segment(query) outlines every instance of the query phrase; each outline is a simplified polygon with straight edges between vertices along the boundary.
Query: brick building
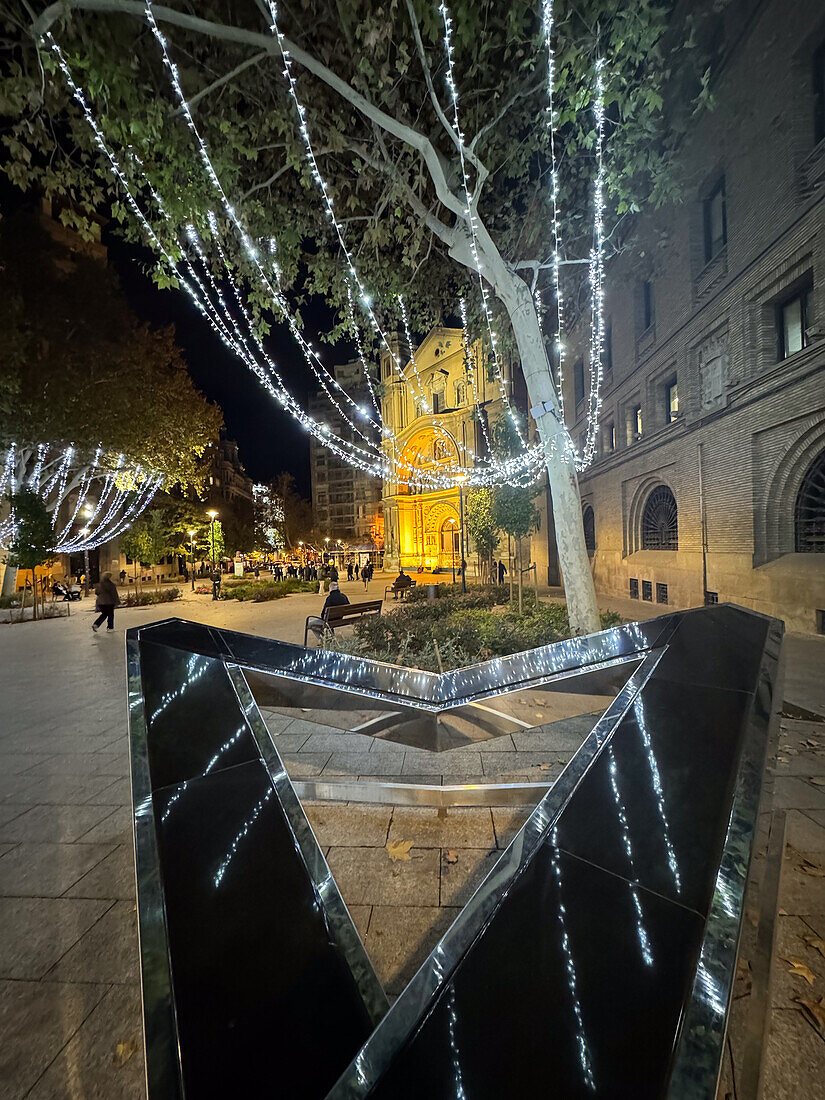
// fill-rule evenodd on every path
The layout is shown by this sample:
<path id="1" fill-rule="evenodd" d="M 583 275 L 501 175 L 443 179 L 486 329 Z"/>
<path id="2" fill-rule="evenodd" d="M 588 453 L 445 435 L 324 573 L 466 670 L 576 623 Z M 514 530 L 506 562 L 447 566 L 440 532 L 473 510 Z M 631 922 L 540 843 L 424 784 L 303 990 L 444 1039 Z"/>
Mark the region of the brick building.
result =
<path id="1" fill-rule="evenodd" d="M 607 275 L 605 371 L 598 458 L 580 479 L 586 529 L 598 591 L 682 606 L 729 600 L 785 619 L 790 630 L 825 631 L 825 64 L 825 6 L 808 2 L 792 6 L 778 0 L 747 0 L 724 7 L 718 30 L 721 53 L 714 90 L 716 108 L 698 117 L 678 156 L 683 185 L 680 204 L 641 216 L 630 249 L 610 262 Z M 583 338 L 569 341 L 565 367 L 565 401 L 574 440 L 584 432 L 589 369 Z"/>
<path id="2" fill-rule="evenodd" d="M 314 526 L 321 536 L 365 546 L 373 543 L 378 550 L 383 547 L 383 519 L 381 511 L 381 480 L 343 462 L 313 437 L 310 444 L 311 491 Z M 335 366 L 332 371 L 336 381 L 358 406 L 373 407 L 361 362 L 355 361 Z M 324 394 L 320 392 L 309 399 L 309 411 L 336 435 L 359 442 L 352 429 L 336 411 Z"/>

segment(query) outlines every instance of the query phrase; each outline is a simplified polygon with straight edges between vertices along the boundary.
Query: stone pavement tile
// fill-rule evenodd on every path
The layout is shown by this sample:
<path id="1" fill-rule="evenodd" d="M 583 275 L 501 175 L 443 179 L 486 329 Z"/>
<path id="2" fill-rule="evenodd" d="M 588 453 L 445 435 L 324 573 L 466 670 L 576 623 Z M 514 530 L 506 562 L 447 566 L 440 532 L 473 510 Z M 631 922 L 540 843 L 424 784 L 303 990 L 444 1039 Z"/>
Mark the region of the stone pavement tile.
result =
<path id="1" fill-rule="evenodd" d="M 464 906 L 500 857 L 501 851 L 494 849 L 471 849 L 443 849 L 441 855 L 441 881 L 440 902 L 441 906 Z"/>
<path id="2" fill-rule="evenodd" d="M 17 846 L 15 842 L 9 842 L 7 843 L 0 843 L 0 858 Z"/>
<path id="3" fill-rule="evenodd" d="M 796 849 L 811 852 L 825 853 L 825 820 L 821 824 L 812 816 L 818 811 L 809 811 L 789 810 L 787 816 L 787 828 L 786 837 L 788 842 Z M 825 813 L 820 812 L 820 816 L 825 817 Z M 0 836 L 4 835 L 0 829 Z"/>
<path id="4" fill-rule="evenodd" d="M 537 769 L 543 770 L 554 777 L 560 773 L 564 765 L 564 761 L 560 760 L 558 753 L 536 753 L 523 751 L 510 753 L 482 754 L 482 762 L 485 775 L 492 777 L 512 773 L 530 771 Z"/>
<path id="5" fill-rule="evenodd" d="M 374 738 L 365 735 L 351 733 L 339 730 L 335 732 L 312 733 L 303 746 L 301 751 L 318 752 L 328 751 L 335 753 L 367 753 L 372 749 Z"/>
<path id="6" fill-rule="evenodd" d="M 425 750 L 408 750 L 405 756 L 402 771 L 409 774 L 440 774 L 445 776 L 456 775 L 482 775 L 481 754 L 477 750 L 461 748 L 437 752 L 429 752 Z"/>
<path id="7" fill-rule="evenodd" d="M 291 723 L 292 719 L 269 711 L 261 707 L 261 714 L 263 719 L 273 736 L 281 735 L 285 730 L 287 726 Z"/>
<path id="8" fill-rule="evenodd" d="M 808 860 L 815 872 L 825 870 L 825 856 L 821 853 L 800 851 L 786 844 L 784 864 L 782 870 L 778 906 L 789 914 L 804 916 L 808 914 L 825 913 L 825 875 L 806 873 L 802 868 L 809 865 L 804 861 Z"/>
<path id="9" fill-rule="evenodd" d="M 453 808 L 443 811 L 429 807 L 415 807 L 397 806 L 394 811 L 390 831 L 390 840 L 410 840 L 418 847 L 465 848 L 491 848 L 495 846 L 495 837 L 490 810 L 483 808 Z"/>
<path id="10" fill-rule="evenodd" d="M 386 848 L 333 847 L 328 854 L 327 861 L 346 903 L 399 906 L 420 905 L 439 905 L 439 849 L 410 849 L 408 860 L 392 860 Z"/>
<path id="11" fill-rule="evenodd" d="M 387 836 L 393 811 L 389 806 L 313 802 L 304 804 L 304 808 L 319 844 L 334 846 L 370 846 L 384 848 L 387 842 Z"/>
<path id="12" fill-rule="evenodd" d="M 371 751 L 381 752 L 385 751 L 397 753 L 404 753 L 409 748 L 405 744 L 391 740 L 387 737 L 376 736 L 371 738 L 373 743 Z"/>
<path id="13" fill-rule="evenodd" d="M 109 854 L 111 847 L 107 845 L 84 845 L 22 842 L 0 859 L 0 896 L 13 897 L 58 897 Z"/>
<path id="14" fill-rule="evenodd" d="M 129 778 L 124 777 L 115 780 L 103 789 L 96 793 L 89 799 L 89 803 L 94 805 L 131 806 L 132 802 L 131 782 Z"/>
<path id="15" fill-rule="evenodd" d="M 4 1100 L 18 1100 L 26 1095 L 58 1052 L 73 1035 L 106 992 L 104 986 L 22 981 L 1 981 L 0 986 L 0 1071 Z"/>
<path id="16" fill-rule="evenodd" d="M 0 803 L 0 835 L 2 835 L 3 827 L 21 815 L 26 809 L 25 805 L 17 803 Z"/>
<path id="17" fill-rule="evenodd" d="M 24 773 L 6 773 L 0 772 L 0 800 L 4 805 L 4 810 L 8 810 L 8 804 L 23 801 L 32 801 L 21 797 L 22 793 L 30 788 L 33 780 Z"/>
<path id="18" fill-rule="evenodd" d="M 399 994 L 461 910 L 434 906 L 389 906 L 375 905 L 364 945 L 386 991 L 393 996 Z"/>
<path id="19" fill-rule="evenodd" d="M 309 736 L 315 733 L 320 733 L 341 732 L 334 730 L 330 727 L 311 720 L 300 718 L 293 718 L 284 731 L 292 735 L 305 734 Z"/>
<path id="20" fill-rule="evenodd" d="M 71 804 L 78 805 L 90 802 L 104 790 L 112 784 L 112 778 L 108 776 L 90 776 L 52 775 L 37 779 L 24 776 L 11 778 L 28 779 L 18 792 L 7 796 L 7 802 L 17 802 L 56 805 Z"/>
<path id="21" fill-rule="evenodd" d="M 473 747 L 481 751 L 483 754 L 493 752 L 512 752 L 516 750 L 511 735 L 506 734 L 501 736 L 492 737 L 474 743 Z"/>
<path id="22" fill-rule="evenodd" d="M 29 1094 L 31 1100 L 140 1100 L 145 1096 L 141 1026 L 140 992 L 137 984 L 113 986 L 54 1060 Z"/>
<path id="23" fill-rule="evenodd" d="M 21 804 L 17 808 L 22 812 L 12 820 L 0 825 L 0 839 L 5 840 L 40 842 L 71 843 L 102 821 L 112 812 L 111 807 L 101 807 L 89 805 L 35 805 L 29 808 Z"/>
<path id="24" fill-rule="evenodd" d="M 567 751 L 576 752 L 601 715 L 589 715 L 576 719 L 569 719 L 513 734 L 513 740 L 517 751 Z"/>
<path id="25" fill-rule="evenodd" d="M 777 931 L 773 958 L 774 962 L 771 985 L 772 1004 L 779 1009 L 792 1007 L 793 997 L 800 996 L 814 1000 L 825 994 L 825 958 L 807 944 L 804 937 L 814 935 L 810 926 L 800 917 L 778 915 L 777 920 Z M 805 977 L 794 973 L 788 963 L 784 961 L 785 956 L 801 960 L 816 977 L 812 986 Z"/>
<path id="26" fill-rule="evenodd" d="M 103 915 L 85 934 L 52 968 L 44 977 L 44 981 L 73 982 L 90 982 L 112 984 L 121 983 L 137 983 L 140 977 L 135 904 L 132 900 L 118 902 Z"/>
<path id="27" fill-rule="evenodd" d="M 101 812 L 107 811 L 107 816 L 85 833 L 76 839 L 78 843 L 123 843 L 131 845 L 133 836 L 133 816 L 131 806 L 119 807 L 113 810 L 108 806 L 99 807 Z"/>
<path id="28" fill-rule="evenodd" d="M 364 775 L 390 774 L 399 771 L 403 771 L 403 766 L 399 768 L 401 762 L 396 754 L 392 753 L 365 752 L 346 752 L 333 752 L 326 767 L 325 771 L 334 772 L 339 774 Z"/>
<path id="29" fill-rule="evenodd" d="M 86 899 L 0 898 L 0 978 L 27 979 L 40 979 L 58 960 L 111 906 L 112 902 Z"/>
<path id="30" fill-rule="evenodd" d="M 492 808 L 492 814 L 498 848 L 502 849 L 508 846 L 512 839 L 520 829 L 532 812 L 532 808 Z"/>
<path id="31" fill-rule="evenodd" d="M 70 897 L 129 899 L 134 902 L 136 888 L 135 879 L 134 852 L 131 845 L 121 845 L 109 854 L 65 892 L 65 896 Z"/>
<path id="32" fill-rule="evenodd" d="M 107 751 L 95 753 L 59 753 L 39 762 L 28 770 L 27 775 L 39 778 L 51 775 L 109 775 L 116 779 L 128 774 L 129 766 L 128 757 L 123 754 Z"/>
<path id="33" fill-rule="evenodd" d="M 765 1056 L 763 1097 L 773 1100 L 801 1100 L 821 1096 L 822 1083 L 825 1076 L 825 1042 L 805 1019 L 799 1009 L 772 1009 L 770 1018 L 767 1047 Z"/>
<path id="34" fill-rule="evenodd" d="M 278 752 L 282 755 L 286 753 L 298 753 L 302 748 L 308 739 L 307 735 L 303 733 L 293 734 L 287 732 L 274 735 L 273 740 Z"/>
<path id="35" fill-rule="evenodd" d="M 288 774 L 291 778 L 310 778 L 318 776 L 328 761 L 331 754 L 325 753 L 318 754 L 284 754 L 282 758 Z"/>
<path id="36" fill-rule="evenodd" d="M 775 809 L 792 808 L 806 810 L 812 809 L 825 810 L 825 787 L 818 788 L 798 777 L 777 776 L 775 781 L 774 804 Z"/>
<path id="37" fill-rule="evenodd" d="M 347 907 L 354 924 L 363 943 L 367 934 L 372 912 L 372 906 L 368 905 L 353 905 Z"/>
<path id="38" fill-rule="evenodd" d="M 47 755 L 8 752 L 4 750 L 5 738 L 0 744 L 0 774 L 13 775 L 28 771 L 49 759 Z"/>

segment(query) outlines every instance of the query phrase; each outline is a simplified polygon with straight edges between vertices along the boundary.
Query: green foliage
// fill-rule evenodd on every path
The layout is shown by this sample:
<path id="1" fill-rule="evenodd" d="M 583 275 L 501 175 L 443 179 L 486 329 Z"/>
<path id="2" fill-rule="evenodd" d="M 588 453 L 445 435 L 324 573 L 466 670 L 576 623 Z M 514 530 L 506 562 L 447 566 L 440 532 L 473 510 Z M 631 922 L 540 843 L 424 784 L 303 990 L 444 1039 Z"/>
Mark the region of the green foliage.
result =
<path id="1" fill-rule="evenodd" d="M 102 257 L 71 248 L 54 226 L 55 238 L 24 212 L 4 224 L 0 239 L 0 353 L 3 363 L 0 385 L 0 442 L 71 442 L 79 451 L 93 451 L 100 442 L 106 453 L 126 455 L 130 462 L 152 467 L 165 475 L 168 483 L 197 486 L 202 478 L 199 457 L 221 427 L 222 414 L 195 389 L 175 342 L 172 328 L 154 331 L 138 322 L 121 292 L 115 274 Z"/>
<path id="2" fill-rule="evenodd" d="M 225 547 L 223 529 L 221 521 L 216 519 L 214 522 L 209 524 L 205 533 L 206 555 L 210 561 L 219 562 L 223 556 L 225 551 Z"/>
<path id="3" fill-rule="evenodd" d="M 51 563 L 55 559 L 52 550 L 54 538 L 51 516 L 39 494 L 28 488 L 23 488 L 8 497 L 14 518 L 14 533 L 10 548 L 9 561 L 11 565 L 30 570 L 34 570 L 39 566 Z"/>
<path id="4" fill-rule="evenodd" d="M 139 519 L 121 534 L 119 540 L 121 550 L 133 563 L 148 562 L 150 558 L 149 540 L 144 526 Z"/>
<path id="5" fill-rule="evenodd" d="M 173 602 L 181 597 L 181 591 L 176 587 L 169 587 L 160 589 L 139 591 L 135 590 L 129 591 L 121 602 L 121 606 L 130 607 L 146 606 Z"/>
<path id="6" fill-rule="evenodd" d="M 499 529 L 496 521 L 494 492 L 491 488 L 485 487 L 468 490 L 465 500 L 465 527 L 470 540 L 481 557 L 486 560 L 490 558 L 497 547 L 499 536 Z"/>
<path id="7" fill-rule="evenodd" d="M 318 582 L 304 581 L 291 578 L 279 582 L 271 581 L 245 581 L 241 582 L 239 577 L 237 582 L 224 582 L 221 587 L 221 598 L 228 600 L 234 599 L 240 601 L 263 602 L 279 599 L 298 592 L 318 592 Z"/>
<path id="8" fill-rule="evenodd" d="M 694 106 L 708 103 L 706 71 L 714 42 L 698 32 L 705 11 L 674 16 L 674 0 L 634 0 L 619 6 L 612 0 L 559 0 L 556 12 L 557 103 L 565 240 L 574 254 L 587 252 L 591 222 L 594 64 L 597 54 L 607 58 L 608 192 L 613 217 L 673 198 L 676 185 L 672 154 Z M 339 308 L 330 340 L 348 334 L 344 265 L 306 162 L 292 104 L 267 55 L 214 89 L 209 84 L 251 58 L 258 46 L 163 23 L 187 96 L 206 91 L 195 112 L 227 194 L 243 199 L 244 218 L 252 239 L 276 238 L 283 286 L 304 295 L 319 293 Z M 477 209 L 506 261 L 549 256 L 551 220 L 547 215 L 546 59 L 535 0 L 456 0 L 451 5 L 463 128 L 489 172 Z M 468 270 L 456 266 L 419 211 L 423 207 L 450 222 L 414 150 L 384 132 L 379 143 L 372 125 L 341 96 L 295 62 L 294 68 L 311 132 L 340 217 L 356 225 L 360 271 L 394 321 L 393 295 L 403 288 L 415 329 L 425 330 L 460 293 L 474 289 Z M 141 18 L 89 13 L 78 5 L 52 28 L 90 94 L 107 137 L 117 149 L 135 148 L 177 227 L 193 222 L 208 243 L 212 234 L 206 216 L 215 201 L 183 118 L 174 106 L 155 42 Z M 63 222 L 92 235 L 81 208 L 110 211 L 126 237 L 138 239 L 137 229 L 47 51 L 37 55 L 28 0 L 11 0 L 2 19 L 0 96 L 7 175 L 20 188 L 40 187 L 48 199 L 73 199 L 60 211 Z M 282 29 L 372 104 L 429 136 L 444 162 L 455 166 L 455 148 L 430 107 L 406 5 L 368 0 L 305 0 L 281 11 Z M 446 102 L 442 22 L 436 5 L 414 0 L 423 46 L 442 102 Z M 231 5 L 205 0 L 196 6 L 198 16 L 272 41 L 257 4 Z M 263 292 L 252 291 L 259 330 L 266 333 L 276 319 Z M 250 274 L 250 263 L 231 234 L 224 241 L 242 278 Z M 160 285 L 170 285 L 171 277 L 158 266 L 153 274 Z M 160 220 L 156 228 L 168 248 L 176 248 Z M 124 157 L 125 172 L 135 175 L 135 164 Z M 707 4 L 709 22 L 719 5 Z"/>
<path id="9" fill-rule="evenodd" d="M 538 523 L 538 514 L 532 499 L 534 490 L 502 483 L 494 487 L 494 504 L 493 513 L 496 526 L 517 539 L 526 538 Z"/>
<path id="10" fill-rule="evenodd" d="M 430 603 L 416 590 L 411 591 L 407 602 L 379 617 L 365 619 L 356 625 L 352 638 L 337 638 L 331 643 L 336 649 L 382 661 L 436 671 L 453 669 L 547 644 L 570 636 L 566 607 L 562 604 L 537 603 L 533 591 L 524 593 L 524 613 L 520 616 L 508 602 L 508 590 L 503 586 L 490 589 L 474 586 L 464 597 L 446 585 L 439 585 L 440 597 Z M 601 616 L 603 629 L 622 620 L 612 611 Z"/>

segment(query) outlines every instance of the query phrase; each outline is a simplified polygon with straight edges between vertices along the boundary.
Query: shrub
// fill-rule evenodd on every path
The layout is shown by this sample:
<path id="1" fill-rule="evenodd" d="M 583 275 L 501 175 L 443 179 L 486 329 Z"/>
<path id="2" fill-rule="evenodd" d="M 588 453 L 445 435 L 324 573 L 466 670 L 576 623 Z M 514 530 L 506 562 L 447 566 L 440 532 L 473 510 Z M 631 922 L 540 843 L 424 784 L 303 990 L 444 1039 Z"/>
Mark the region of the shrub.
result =
<path id="1" fill-rule="evenodd" d="M 0 609 L 8 609 L 20 607 L 20 596 L 9 594 L 0 596 Z"/>
<path id="2" fill-rule="evenodd" d="M 318 592 L 318 581 L 304 581 L 291 578 L 278 582 L 273 581 L 255 580 L 248 581 L 237 578 L 230 582 L 224 582 L 221 591 L 221 598 L 226 600 L 233 599 L 244 601 L 262 602 L 282 598 L 288 595 L 300 592 Z"/>
<path id="3" fill-rule="evenodd" d="M 158 604 L 169 603 L 181 597 L 181 591 L 176 586 L 158 590 L 130 591 L 122 601 L 121 606 L 130 607 L 148 606 Z"/>

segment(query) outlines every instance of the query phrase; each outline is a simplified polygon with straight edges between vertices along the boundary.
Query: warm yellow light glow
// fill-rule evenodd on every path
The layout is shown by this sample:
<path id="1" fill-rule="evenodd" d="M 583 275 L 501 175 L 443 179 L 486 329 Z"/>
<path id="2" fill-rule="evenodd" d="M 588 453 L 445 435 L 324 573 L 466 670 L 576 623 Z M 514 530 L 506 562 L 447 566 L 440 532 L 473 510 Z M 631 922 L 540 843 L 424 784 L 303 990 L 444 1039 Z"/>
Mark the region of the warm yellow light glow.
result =
<path id="1" fill-rule="evenodd" d="M 215 510 L 208 510 L 207 515 L 213 520 L 216 518 L 219 513 Z"/>

